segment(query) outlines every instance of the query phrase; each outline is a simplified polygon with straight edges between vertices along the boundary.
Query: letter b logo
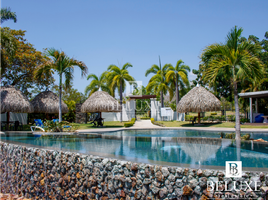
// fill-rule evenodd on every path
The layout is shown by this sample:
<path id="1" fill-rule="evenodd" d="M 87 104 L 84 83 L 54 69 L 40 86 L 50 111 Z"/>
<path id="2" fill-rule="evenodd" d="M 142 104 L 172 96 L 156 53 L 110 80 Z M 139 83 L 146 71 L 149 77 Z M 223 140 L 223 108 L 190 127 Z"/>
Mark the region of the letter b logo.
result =
<path id="1" fill-rule="evenodd" d="M 242 161 L 226 161 L 226 177 L 242 177 Z"/>

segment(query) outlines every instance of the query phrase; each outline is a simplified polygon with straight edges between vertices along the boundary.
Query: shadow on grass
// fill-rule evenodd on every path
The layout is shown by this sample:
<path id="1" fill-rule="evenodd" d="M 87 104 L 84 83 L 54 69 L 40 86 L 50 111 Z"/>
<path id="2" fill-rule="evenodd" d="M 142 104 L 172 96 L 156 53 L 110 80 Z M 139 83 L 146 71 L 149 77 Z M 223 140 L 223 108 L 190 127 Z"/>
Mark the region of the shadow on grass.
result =
<path id="1" fill-rule="evenodd" d="M 207 123 L 201 123 L 201 125 L 196 124 L 198 123 L 192 124 L 193 123 L 185 124 L 180 125 L 183 127 L 212 127 L 213 126 L 222 124 L 222 122 L 209 122 L 211 123 L 205 122 Z"/>

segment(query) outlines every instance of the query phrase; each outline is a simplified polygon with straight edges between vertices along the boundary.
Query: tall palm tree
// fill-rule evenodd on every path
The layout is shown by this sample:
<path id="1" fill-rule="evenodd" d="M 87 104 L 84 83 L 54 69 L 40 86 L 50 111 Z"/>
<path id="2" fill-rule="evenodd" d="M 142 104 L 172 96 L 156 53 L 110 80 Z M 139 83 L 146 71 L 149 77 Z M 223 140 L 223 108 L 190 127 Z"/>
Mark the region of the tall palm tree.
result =
<path id="1" fill-rule="evenodd" d="M 100 89 L 103 91 L 105 91 L 111 94 L 110 88 L 108 87 L 107 80 L 106 75 L 107 77 L 107 72 L 103 72 L 99 77 L 94 74 L 89 74 L 86 80 L 93 79 L 90 83 L 85 89 L 85 94 L 91 96 L 92 94 Z"/>
<path id="2" fill-rule="evenodd" d="M 42 74 L 46 73 L 47 74 L 57 72 L 59 76 L 59 122 L 63 121 L 62 120 L 62 111 L 61 107 L 62 91 L 62 81 L 63 75 L 65 78 L 65 84 L 66 88 L 70 88 L 70 84 L 73 79 L 74 66 L 78 66 L 81 70 L 82 74 L 82 77 L 86 75 L 87 73 L 87 66 L 81 61 L 79 61 L 69 57 L 62 51 L 57 50 L 53 48 L 49 48 L 51 49 L 46 50 L 45 55 L 51 58 L 52 59 L 45 63 L 38 66 L 33 75 L 37 78 L 41 78 Z"/>
<path id="3" fill-rule="evenodd" d="M 188 65 L 184 65 L 182 60 L 179 60 L 174 68 L 171 64 L 169 68 L 168 67 L 168 71 L 166 74 L 166 78 L 167 82 L 168 82 L 172 81 L 175 86 L 176 96 L 176 105 L 178 105 L 179 101 L 179 86 L 189 85 L 188 74 L 189 71 L 190 73 L 190 68 Z"/>
<path id="4" fill-rule="evenodd" d="M 135 81 L 135 80 L 129 73 L 127 69 L 130 67 L 134 67 L 129 63 L 125 63 L 121 69 L 118 66 L 114 65 L 110 65 L 107 70 L 108 70 L 107 77 L 109 83 L 111 83 L 110 85 L 110 89 L 114 92 L 113 90 L 116 88 L 119 89 L 120 97 L 120 104 L 122 107 L 123 97 L 122 99 L 123 92 L 125 89 L 126 81 L 130 82 L 131 81 Z M 122 110 L 120 120 L 122 123 Z"/>
<path id="5" fill-rule="evenodd" d="M 0 14 L 1 16 L 1 24 L 5 21 L 9 20 L 9 19 L 13 20 L 16 24 L 17 20 L 17 17 L 15 12 L 11 12 L 10 8 L 1 8 Z"/>
<path id="6" fill-rule="evenodd" d="M 163 95 L 167 93 L 167 91 L 169 91 L 170 97 L 171 99 L 173 95 L 173 90 L 172 92 L 171 87 L 168 86 L 168 82 L 166 80 L 166 75 L 168 68 L 172 65 L 170 64 L 165 64 L 163 68 L 161 67 L 160 56 L 159 58 L 159 66 L 155 64 L 150 67 L 146 72 L 145 74 L 146 78 L 150 73 L 155 74 L 149 81 L 148 85 L 146 86 L 146 90 L 149 91 L 154 90 L 154 91 L 158 96 L 160 93 L 161 103 L 161 107 L 164 107 L 164 100 Z"/>
<path id="7" fill-rule="evenodd" d="M 228 33 L 227 37 L 226 44 L 214 44 L 207 47 L 203 50 L 201 57 L 202 61 L 204 65 L 204 71 L 203 78 L 213 84 L 219 73 L 222 69 L 230 79 L 233 84 L 234 97 L 235 101 L 236 121 L 236 127 L 235 125 L 236 133 L 236 139 L 239 140 L 241 139 L 240 132 L 240 118 L 239 114 L 238 93 L 237 85 L 241 78 L 246 77 L 250 79 L 254 79 L 261 80 L 263 71 L 263 66 L 261 62 L 257 56 L 257 52 L 260 51 L 259 47 L 247 41 L 243 41 L 239 42 L 243 29 L 235 27 Z"/>

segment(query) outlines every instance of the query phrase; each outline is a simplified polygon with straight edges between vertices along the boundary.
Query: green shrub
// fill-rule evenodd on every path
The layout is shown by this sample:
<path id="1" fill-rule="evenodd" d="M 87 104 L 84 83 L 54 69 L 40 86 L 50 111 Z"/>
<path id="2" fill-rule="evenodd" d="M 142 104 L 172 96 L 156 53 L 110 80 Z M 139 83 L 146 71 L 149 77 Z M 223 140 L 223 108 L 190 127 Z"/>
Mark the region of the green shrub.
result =
<path id="1" fill-rule="evenodd" d="M 209 117 L 207 116 L 206 116 L 202 118 L 204 120 L 202 121 L 207 121 Z"/>
<path id="2" fill-rule="evenodd" d="M 64 127 L 65 126 L 69 126 L 69 122 L 65 121 L 59 122 L 58 121 L 54 122 L 53 120 L 46 120 L 44 123 L 44 128 L 46 132 L 62 132 Z M 74 129 L 76 128 L 78 127 L 74 127 Z"/>
<path id="3" fill-rule="evenodd" d="M 227 118 L 228 116 L 228 121 L 235 121 L 235 116 L 233 115 L 228 115 Z"/>
<path id="4" fill-rule="evenodd" d="M 218 115 L 216 114 L 218 113 L 215 112 L 211 113 L 211 115 Z"/>
<path id="5" fill-rule="evenodd" d="M 241 118 L 240 121 L 241 123 L 245 123 L 250 122 L 250 119 L 245 118 Z"/>
<path id="6" fill-rule="evenodd" d="M 124 123 L 124 127 L 129 127 L 133 126 L 136 120 L 135 118 L 132 118 L 130 122 L 128 122 Z"/>
<path id="7" fill-rule="evenodd" d="M 189 121 L 193 120 L 194 116 L 189 115 L 185 115 L 185 121 Z"/>
<path id="8" fill-rule="evenodd" d="M 161 122 L 157 122 L 153 119 L 155 118 L 151 118 L 151 123 L 158 126 L 165 127 L 164 124 L 160 123 Z"/>
<path id="9" fill-rule="evenodd" d="M 225 136 L 225 138 L 230 139 L 235 139 L 236 134 L 234 133 L 226 133 Z"/>
<path id="10" fill-rule="evenodd" d="M 222 138 L 231 139 L 235 139 L 236 135 L 233 131 L 233 133 L 227 133 L 221 132 L 219 133 L 221 137 Z M 244 140 L 250 140 L 250 134 L 246 133 L 248 134 L 241 135 L 241 139 Z"/>
<path id="11" fill-rule="evenodd" d="M 149 117 L 142 117 L 139 119 L 145 120 L 149 120 L 151 118 Z"/>
<path id="12" fill-rule="evenodd" d="M 244 134 L 246 135 L 242 135 L 241 138 L 243 140 L 250 140 L 250 134 Z"/>

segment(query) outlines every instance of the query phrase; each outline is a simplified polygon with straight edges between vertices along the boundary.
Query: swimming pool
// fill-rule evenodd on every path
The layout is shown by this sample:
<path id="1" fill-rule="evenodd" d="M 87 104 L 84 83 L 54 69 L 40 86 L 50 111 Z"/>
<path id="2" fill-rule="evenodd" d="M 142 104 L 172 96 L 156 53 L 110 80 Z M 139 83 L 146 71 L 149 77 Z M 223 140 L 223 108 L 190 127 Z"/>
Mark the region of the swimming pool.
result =
<path id="1" fill-rule="evenodd" d="M 209 132 L 185 130 L 130 130 L 125 131 L 110 132 L 102 134 L 96 134 L 72 135 L 68 136 L 64 135 L 50 135 L 38 137 L 31 134 L 9 134 L 0 136 L 3 142 L 7 142 L 42 148 L 75 152 L 86 154 L 90 154 L 138 162 L 166 165 L 171 165 L 194 168 L 201 168 L 224 169 L 225 165 L 225 161 L 232 161 L 241 160 L 243 165 L 243 170 L 257 170 L 268 171 L 268 143 L 258 143 L 250 141 L 243 141 L 239 145 L 233 140 L 219 139 L 219 134 L 214 132 Z M 268 139 L 266 133 L 251 133 L 252 137 L 256 139 L 260 137 Z"/>

